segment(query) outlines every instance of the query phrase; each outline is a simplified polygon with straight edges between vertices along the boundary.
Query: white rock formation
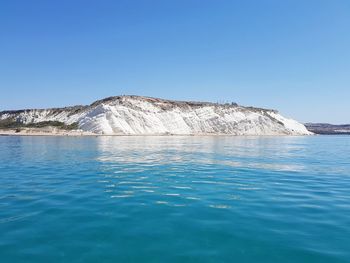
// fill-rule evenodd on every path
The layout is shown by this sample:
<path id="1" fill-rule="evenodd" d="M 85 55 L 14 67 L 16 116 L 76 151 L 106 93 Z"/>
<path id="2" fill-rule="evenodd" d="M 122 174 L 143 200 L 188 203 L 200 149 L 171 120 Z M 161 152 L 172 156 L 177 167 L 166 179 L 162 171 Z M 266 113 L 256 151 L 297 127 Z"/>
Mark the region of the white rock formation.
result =
<path id="1" fill-rule="evenodd" d="M 80 129 L 98 134 L 121 135 L 161 135 L 165 134 L 186 135 L 218 134 L 241 135 L 311 135 L 304 125 L 294 120 L 285 118 L 273 110 L 233 105 L 202 102 L 192 102 L 174 101 L 136 96 L 119 96 L 97 101 L 88 106 L 79 106 L 55 109 L 39 109 L 15 111 L 6 111 L 0 112 L 0 121 L 11 120 L 26 124 L 47 121 L 58 121 L 68 124 L 77 123 Z"/>

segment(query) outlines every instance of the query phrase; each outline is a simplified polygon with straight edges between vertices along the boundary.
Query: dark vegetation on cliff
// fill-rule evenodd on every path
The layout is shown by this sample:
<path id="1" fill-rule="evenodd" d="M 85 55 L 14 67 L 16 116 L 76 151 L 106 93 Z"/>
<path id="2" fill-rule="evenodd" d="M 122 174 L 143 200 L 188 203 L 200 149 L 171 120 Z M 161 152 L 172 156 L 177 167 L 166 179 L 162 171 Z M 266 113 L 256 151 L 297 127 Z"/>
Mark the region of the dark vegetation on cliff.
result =
<path id="1" fill-rule="evenodd" d="M 36 128 L 53 127 L 64 130 L 71 130 L 78 129 L 78 123 L 74 123 L 69 125 L 62 122 L 56 121 L 46 121 L 34 123 L 30 123 L 26 124 L 9 119 L 4 119 L 6 120 L 0 120 L 0 129 L 12 129 L 31 128 Z"/>

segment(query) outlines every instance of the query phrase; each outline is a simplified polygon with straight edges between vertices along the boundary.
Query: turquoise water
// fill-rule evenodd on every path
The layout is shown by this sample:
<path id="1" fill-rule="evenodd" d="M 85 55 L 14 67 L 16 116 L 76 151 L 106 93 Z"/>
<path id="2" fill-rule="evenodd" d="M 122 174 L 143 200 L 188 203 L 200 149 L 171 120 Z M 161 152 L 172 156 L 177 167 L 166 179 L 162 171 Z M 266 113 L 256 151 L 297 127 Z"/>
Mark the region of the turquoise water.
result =
<path id="1" fill-rule="evenodd" d="M 163 262 L 350 262 L 350 136 L 315 136 L 311 137 L 102 137 L 0 137 L 0 262 Z"/>

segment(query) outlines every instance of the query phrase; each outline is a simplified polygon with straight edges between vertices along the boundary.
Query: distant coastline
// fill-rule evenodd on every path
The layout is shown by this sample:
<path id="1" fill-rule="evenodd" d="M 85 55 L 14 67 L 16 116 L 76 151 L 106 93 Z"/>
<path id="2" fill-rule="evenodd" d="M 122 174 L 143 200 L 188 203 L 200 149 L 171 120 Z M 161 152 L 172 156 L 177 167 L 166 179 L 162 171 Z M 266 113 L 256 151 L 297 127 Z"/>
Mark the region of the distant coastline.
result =
<path id="1" fill-rule="evenodd" d="M 308 123 L 304 124 L 307 129 L 312 132 L 319 135 L 350 135 L 350 124 L 345 124 L 337 125 L 325 123 Z"/>

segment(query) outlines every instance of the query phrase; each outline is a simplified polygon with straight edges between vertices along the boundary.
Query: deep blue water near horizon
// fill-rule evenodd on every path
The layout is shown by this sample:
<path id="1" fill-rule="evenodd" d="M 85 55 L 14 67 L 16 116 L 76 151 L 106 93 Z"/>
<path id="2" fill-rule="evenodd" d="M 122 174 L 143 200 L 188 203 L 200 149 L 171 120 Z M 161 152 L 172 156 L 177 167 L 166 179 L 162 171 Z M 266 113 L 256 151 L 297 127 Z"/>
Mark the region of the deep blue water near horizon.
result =
<path id="1" fill-rule="evenodd" d="M 173 262 L 350 262 L 350 136 L 269 137 L 5 137 L 0 137 L 0 262 Z"/>

